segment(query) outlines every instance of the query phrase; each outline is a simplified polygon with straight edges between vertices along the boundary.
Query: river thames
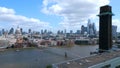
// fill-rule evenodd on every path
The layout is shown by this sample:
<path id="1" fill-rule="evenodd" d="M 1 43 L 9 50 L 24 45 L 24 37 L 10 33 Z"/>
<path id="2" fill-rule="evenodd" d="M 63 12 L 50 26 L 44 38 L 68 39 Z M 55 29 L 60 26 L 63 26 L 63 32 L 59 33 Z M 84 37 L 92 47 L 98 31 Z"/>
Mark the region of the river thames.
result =
<path id="1" fill-rule="evenodd" d="M 90 52 L 96 51 L 97 48 L 98 50 L 98 45 L 95 45 L 79 46 L 76 45 L 72 47 L 49 47 L 40 49 L 36 48 L 30 49 L 21 49 L 21 50 L 17 52 L 14 50 L 9 50 L 2 52 L 0 52 L 0 68 L 46 68 L 46 66 L 52 64 L 62 62 L 68 60 L 70 60 L 76 58 L 82 58 L 88 56 L 90 56 Z M 67 54 L 67 58 L 65 58 L 65 53 Z"/>

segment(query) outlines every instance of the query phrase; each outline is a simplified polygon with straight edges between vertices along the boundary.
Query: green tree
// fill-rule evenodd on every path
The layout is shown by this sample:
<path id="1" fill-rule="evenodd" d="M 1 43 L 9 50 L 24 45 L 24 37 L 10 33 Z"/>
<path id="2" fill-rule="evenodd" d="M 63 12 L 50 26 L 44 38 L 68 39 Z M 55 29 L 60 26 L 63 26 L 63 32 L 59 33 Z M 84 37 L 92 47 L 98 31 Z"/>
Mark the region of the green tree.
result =
<path id="1" fill-rule="evenodd" d="M 47 65 L 46 68 L 52 68 L 52 65 Z"/>

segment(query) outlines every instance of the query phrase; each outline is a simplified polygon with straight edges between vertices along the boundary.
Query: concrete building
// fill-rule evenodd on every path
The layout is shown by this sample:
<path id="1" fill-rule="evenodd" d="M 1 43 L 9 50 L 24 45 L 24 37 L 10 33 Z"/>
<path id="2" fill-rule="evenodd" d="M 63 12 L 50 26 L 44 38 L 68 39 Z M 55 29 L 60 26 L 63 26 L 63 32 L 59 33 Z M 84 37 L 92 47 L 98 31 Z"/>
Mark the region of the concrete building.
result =
<path id="1" fill-rule="evenodd" d="M 5 48 L 9 46 L 9 41 L 7 40 L 8 39 L 2 36 L 0 36 L 0 48 Z"/>
<path id="2" fill-rule="evenodd" d="M 113 25 L 112 26 L 112 35 L 113 39 L 117 38 L 117 26 Z"/>

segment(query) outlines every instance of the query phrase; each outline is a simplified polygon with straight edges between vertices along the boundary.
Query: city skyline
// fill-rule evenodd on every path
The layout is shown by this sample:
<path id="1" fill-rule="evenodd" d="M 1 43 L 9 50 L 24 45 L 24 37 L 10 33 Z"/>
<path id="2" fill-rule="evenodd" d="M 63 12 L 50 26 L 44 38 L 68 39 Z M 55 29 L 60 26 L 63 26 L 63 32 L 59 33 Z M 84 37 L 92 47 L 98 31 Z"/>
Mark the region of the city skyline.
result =
<path id="1" fill-rule="evenodd" d="M 25 29 L 27 31 L 29 29 L 31 29 L 36 31 L 40 31 L 42 29 L 52 30 L 53 32 L 57 32 L 57 30 L 63 30 L 65 29 L 69 31 L 70 30 L 75 30 L 73 31 L 80 30 L 82 25 L 88 26 L 87 25 L 87 23 L 88 19 L 92 19 L 90 20 L 95 23 L 97 29 L 98 31 L 99 22 L 98 24 L 99 20 L 98 20 L 99 18 L 95 15 L 99 14 L 99 7 L 103 5 L 107 5 L 108 4 L 112 6 L 113 10 L 113 12 L 115 15 L 113 18 L 113 25 L 117 25 L 118 28 L 117 31 L 120 31 L 120 27 L 119 22 L 120 22 L 119 17 L 119 10 L 120 8 L 116 6 L 119 6 L 119 2 L 117 0 L 116 2 L 112 0 L 83 0 L 85 1 L 80 0 L 76 0 L 73 2 L 72 2 L 69 0 L 34 0 L 28 1 L 30 0 L 18 0 L 20 1 L 12 0 L 13 1 L 5 0 L 1 0 L 0 3 L 0 29 L 5 28 L 3 29 L 8 29 L 13 28 L 11 27 L 17 28 L 17 25 L 18 26 Z"/>

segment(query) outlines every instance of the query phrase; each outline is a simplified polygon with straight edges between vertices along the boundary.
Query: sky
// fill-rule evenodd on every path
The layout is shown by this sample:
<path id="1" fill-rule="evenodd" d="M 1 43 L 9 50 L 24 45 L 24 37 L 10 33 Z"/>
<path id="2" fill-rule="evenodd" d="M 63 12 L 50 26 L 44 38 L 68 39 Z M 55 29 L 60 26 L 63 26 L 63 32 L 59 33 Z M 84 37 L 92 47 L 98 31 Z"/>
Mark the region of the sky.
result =
<path id="1" fill-rule="evenodd" d="M 72 30 L 77 31 L 75 30 L 80 30 L 81 25 L 85 25 L 86 27 L 88 19 L 90 19 L 92 24 L 94 22 L 96 26 L 97 30 L 99 30 L 99 17 L 95 16 L 99 14 L 99 7 L 104 5 L 108 5 L 112 6 L 112 11 L 115 15 L 114 17 L 113 15 L 112 23 L 113 25 L 117 25 L 117 31 L 120 32 L 120 24 L 119 26 L 120 20 L 120 4 L 119 0 L 0 0 L 0 29 L 4 29 L 8 30 L 13 27 L 13 28 L 17 28 L 18 26 L 24 30 L 27 31 L 28 29 L 32 29 L 34 31 L 40 31 L 41 29 L 45 29 L 50 30 L 54 32 L 55 32 L 58 30 L 62 30 L 66 29 L 67 31 Z"/>

